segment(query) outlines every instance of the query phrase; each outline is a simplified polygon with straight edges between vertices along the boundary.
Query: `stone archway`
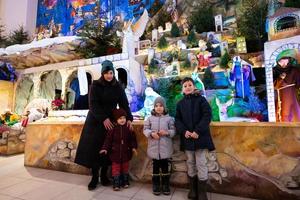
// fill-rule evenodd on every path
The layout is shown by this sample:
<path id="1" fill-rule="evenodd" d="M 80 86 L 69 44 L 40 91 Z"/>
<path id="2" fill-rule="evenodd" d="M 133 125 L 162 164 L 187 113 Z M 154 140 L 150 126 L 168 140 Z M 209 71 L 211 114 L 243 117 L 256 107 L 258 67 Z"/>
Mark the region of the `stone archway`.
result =
<path id="1" fill-rule="evenodd" d="M 39 97 L 45 99 L 53 100 L 55 96 L 55 89 L 62 90 L 62 77 L 59 71 L 57 70 L 53 70 L 51 71 L 43 72 L 40 77 L 39 92 Z"/>
<path id="2" fill-rule="evenodd" d="M 27 104 L 33 99 L 34 91 L 34 82 L 33 82 L 31 77 L 27 75 L 22 78 L 21 79 L 18 84 L 16 89 L 15 104 L 15 112 L 21 114 L 24 110 Z"/>
<path id="3" fill-rule="evenodd" d="M 67 108 L 68 109 L 80 110 L 89 108 L 88 101 L 89 91 L 87 95 L 82 96 L 80 95 L 79 84 L 77 73 L 77 70 L 76 70 L 71 73 L 71 75 L 67 78 L 65 96 L 65 100 Z M 88 86 L 90 86 L 92 82 L 92 75 L 88 72 L 86 72 L 87 76 L 88 84 Z"/>
<path id="4" fill-rule="evenodd" d="M 127 71 L 123 68 L 118 68 L 116 69 L 117 73 L 118 80 L 124 89 L 127 87 L 128 83 L 128 76 Z"/>

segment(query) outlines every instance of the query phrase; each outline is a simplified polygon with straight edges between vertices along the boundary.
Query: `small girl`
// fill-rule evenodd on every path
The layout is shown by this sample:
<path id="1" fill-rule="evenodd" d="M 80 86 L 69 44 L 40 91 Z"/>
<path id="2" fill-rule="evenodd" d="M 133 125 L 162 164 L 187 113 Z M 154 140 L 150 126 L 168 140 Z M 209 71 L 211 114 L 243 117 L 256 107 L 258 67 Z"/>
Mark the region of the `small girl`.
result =
<path id="1" fill-rule="evenodd" d="M 174 136 L 175 132 L 174 122 L 173 118 L 168 115 L 167 112 L 165 100 L 161 97 L 157 97 L 154 102 L 154 108 L 151 113 L 151 116 L 145 120 L 144 125 L 144 134 L 148 139 L 148 146 L 147 153 L 149 157 L 153 159 L 153 172 L 152 174 L 153 194 L 160 195 L 161 191 L 160 189 L 162 184 L 162 190 L 163 194 L 168 195 L 170 194 L 170 190 L 169 183 L 170 175 L 168 163 L 173 151 L 172 137 Z"/>
<path id="2" fill-rule="evenodd" d="M 116 124 L 112 130 L 108 131 L 104 144 L 100 152 L 105 154 L 109 153 L 109 156 L 112 162 L 113 189 L 115 191 L 120 190 L 120 187 L 129 188 L 129 161 L 131 160 L 133 152 L 136 156 L 137 152 L 137 143 L 135 133 L 127 126 L 126 119 L 127 114 L 123 108 L 113 110 L 113 116 Z"/>

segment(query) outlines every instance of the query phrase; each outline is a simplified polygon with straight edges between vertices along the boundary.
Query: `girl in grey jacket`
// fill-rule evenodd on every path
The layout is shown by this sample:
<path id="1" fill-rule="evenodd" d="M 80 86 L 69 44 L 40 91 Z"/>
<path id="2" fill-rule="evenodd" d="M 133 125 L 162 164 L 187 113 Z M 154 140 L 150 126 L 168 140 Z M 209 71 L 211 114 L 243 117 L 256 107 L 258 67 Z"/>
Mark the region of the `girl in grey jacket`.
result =
<path id="1" fill-rule="evenodd" d="M 173 152 L 172 138 L 175 134 L 174 119 L 167 114 L 167 110 L 165 100 L 161 97 L 157 97 L 154 102 L 154 108 L 151 113 L 152 115 L 144 121 L 144 134 L 148 139 L 148 146 L 147 153 L 149 157 L 153 159 L 153 174 L 152 178 L 153 188 L 153 194 L 158 195 L 160 194 L 162 189 L 163 194 L 168 195 L 170 194 L 170 189 L 169 184 L 170 174 L 168 164 Z"/>

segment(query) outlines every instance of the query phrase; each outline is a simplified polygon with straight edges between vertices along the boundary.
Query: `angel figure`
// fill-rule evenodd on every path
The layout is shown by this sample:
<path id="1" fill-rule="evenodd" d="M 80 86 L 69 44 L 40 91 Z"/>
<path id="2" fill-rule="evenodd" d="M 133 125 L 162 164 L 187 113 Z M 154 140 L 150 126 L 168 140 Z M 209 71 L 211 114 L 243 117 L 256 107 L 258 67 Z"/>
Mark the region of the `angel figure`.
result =
<path id="1" fill-rule="evenodd" d="M 138 21 L 135 24 L 131 24 L 133 23 L 133 19 L 129 21 L 124 23 L 124 27 L 122 31 L 122 32 L 117 31 L 117 35 L 120 37 L 123 37 L 122 52 L 123 53 L 128 53 L 128 56 L 133 58 L 139 48 L 138 46 L 139 44 L 139 39 L 143 34 L 145 30 L 147 23 L 149 19 L 148 13 L 146 9 L 145 9 L 142 15 Z"/>

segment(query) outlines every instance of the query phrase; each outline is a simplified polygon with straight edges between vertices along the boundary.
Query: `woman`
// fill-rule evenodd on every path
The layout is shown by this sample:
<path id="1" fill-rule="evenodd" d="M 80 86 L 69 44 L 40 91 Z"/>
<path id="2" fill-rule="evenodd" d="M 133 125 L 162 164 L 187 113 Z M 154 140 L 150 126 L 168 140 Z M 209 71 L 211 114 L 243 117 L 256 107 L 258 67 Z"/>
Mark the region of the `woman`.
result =
<path id="1" fill-rule="evenodd" d="M 98 154 L 104 142 L 107 130 L 111 130 L 113 127 L 112 120 L 112 110 L 116 108 L 117 104 L 127 112 L 127 124 L 132 130 L 131 122 L 133 118 L 129 108 L 128 101 L 124 90 L 120 84 L 119 84 L 114 75 L 114 70 L 113 63 L 107 60 L 102 63 L 101 76 L 99 80 L 93 81 L 90 92 L 89 101 L 89 110 L 81 136 L 77 150 L 75 161 L 75 163 L 92 169 L 92 178 L 88 186 L 88 190 L 94 190 L 97 186 L 99 178 L 99 170 L 101 166 L 101 173 L 100 177 L 102 185 L 108 185 L 109 181 L 107 177 L 107 170 L 110 163 L 109 159 L 106 155 Z"/>

